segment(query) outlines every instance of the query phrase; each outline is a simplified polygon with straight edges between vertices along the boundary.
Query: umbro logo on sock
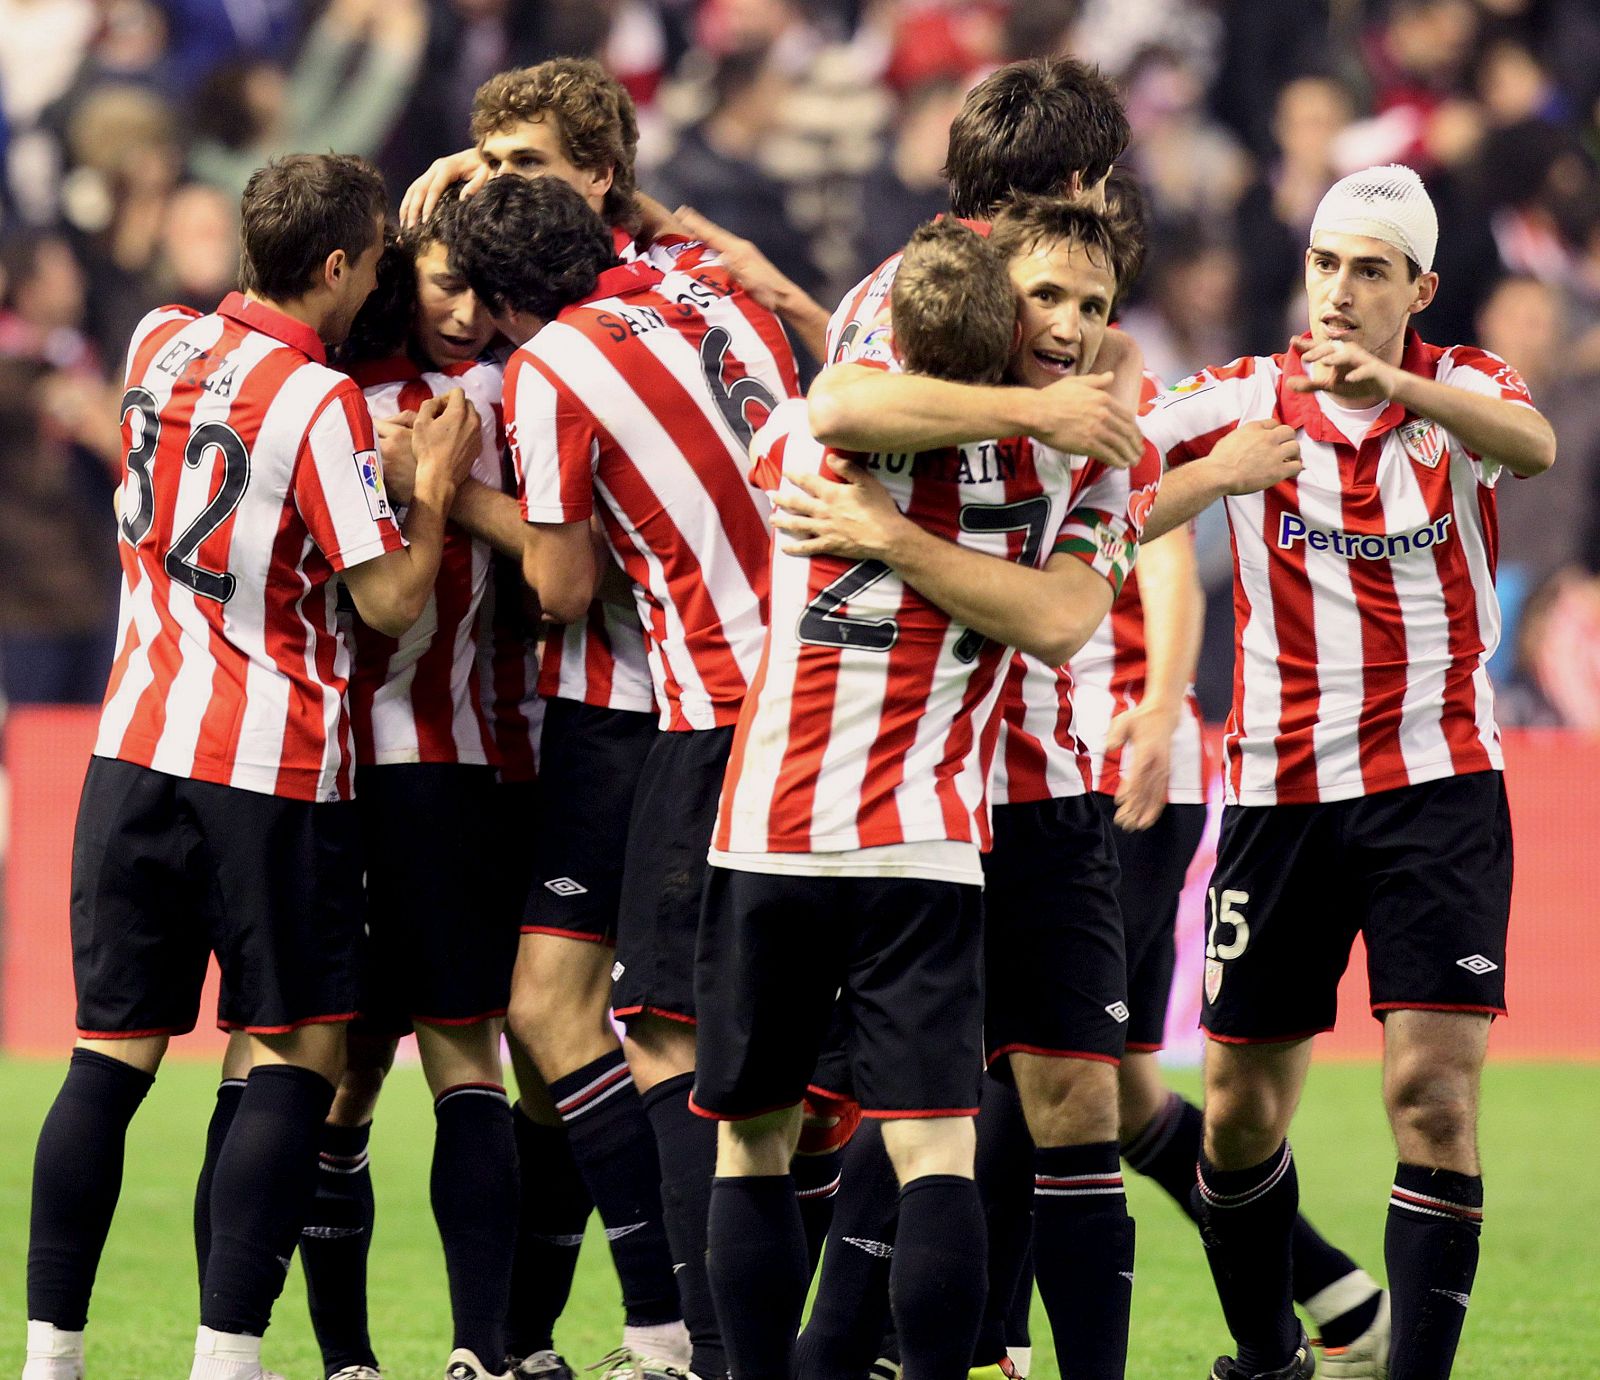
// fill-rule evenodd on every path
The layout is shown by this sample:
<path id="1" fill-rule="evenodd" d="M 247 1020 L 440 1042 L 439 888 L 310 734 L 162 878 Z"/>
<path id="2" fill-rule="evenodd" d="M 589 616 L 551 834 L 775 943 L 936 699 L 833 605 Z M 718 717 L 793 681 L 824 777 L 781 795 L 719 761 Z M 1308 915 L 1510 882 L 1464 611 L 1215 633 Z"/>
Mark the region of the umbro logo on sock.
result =
<path id="1" fill-rule="evenodd" d="M 301 1236 L 315 1240 L 327 1240 L 342 1239 L 362 1235 L 365 1229 L 361 1227 L 309 1226 L 302 1229 Z"/>
<path id="2" fill-rule="evenodd" d="M 613 1242 L 644 1228 L 648 1224 L 644 1221 L 615 1227 L 605 1227 L 604 1232 L 605 1237 L 608 1242 Z"/>
<path id="3" fill-rule="evenodd" d="M 1128 1281 L 1131 1286 L 1134 1281 L 1134 1273 L 1131 1271 L 1119 1271 L 1119 1276 Z"/>
<path id="4" fill-rule="evenodd" d="M 1475 975 L 1481 976 L 1497 970 L 1499 965 L 1481 954 L 1474 954 L 1457 960 L 1456 965 Z"/>
<path id="5" fill-rule="evenodd" d="M 532 1233 L 534 1239 L 563 1248 L 574 1249 L 581 1247 L 584 1238 L 582 1233 L 570 1234 L 558 1234 Z"/>
<path id="6" fill-rule="evenodd" d="M 846 1243 L 856 1247 L 879 1259 L 890 1258 L 893 1254 L 893 1246 L 889 1243 L 873 1239 L 850 1237 L 842 1237 Z"/>
<path id="7" fill-rule="evenodd" d="M 569 897 L 587 893 L 588 889 L 570 877 L 557 877 L 549 880 L 544 884 L 545 888 L 562 897 Z"/>
<path id="8" fill-rule="evenodd" d="M 1464 1309 L 1469 1306 L 1470 1298 L 1468 1294 L 1441 1288 L 1435 1287 L 1430 1289 L 1430 1292 L 1441 1295 L 1457 1303 Z"/>

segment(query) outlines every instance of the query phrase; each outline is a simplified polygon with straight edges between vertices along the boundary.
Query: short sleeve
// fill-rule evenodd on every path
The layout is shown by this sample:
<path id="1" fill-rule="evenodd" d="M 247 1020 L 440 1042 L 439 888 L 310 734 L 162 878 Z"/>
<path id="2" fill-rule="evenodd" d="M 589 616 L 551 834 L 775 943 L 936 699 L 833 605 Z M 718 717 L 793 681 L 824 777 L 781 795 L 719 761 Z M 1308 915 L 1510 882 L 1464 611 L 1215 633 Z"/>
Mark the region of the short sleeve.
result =
<path id="1" fill-rule="evenodd" d="M 514 355 L 505 375 L 504 404 L 507 443 L 518 479 L 519 497 L 526 522 L 560 524 L 587 521 L 594 511 L 593 481 L 599 458 L 598 438 L 592 416 L 577 402 L 546 361 L 522 349 Z"/>
<path id="2" fill-rule="evenodd" d="M 1478 395 L 1508 402 L 1531 409 L 1534 405 L 1525 380 L 1511 364 L 1491 352 L 1474 347 L 1460 346 L 1446 352 L 1440 359 L 1436 375 L 1437 381 Z M 1487 487 L 1494 488 L 1505 468 L 1497 458 L 1477 453 L 1463 446 L 1474 465 L 1480 482 Z"/>
<path id="3" fill-rule="evenodd" d="M 1258 357 L 1244 357 L 1220 368 L 1205 369 L 1180 381 L 1169 389 L 1142 400 L 1138 423 L 1145 438 L 1156 448 L 1163 471 L 1204 457 L 1247 416 L 1271 416 L 1271 398 L 1262 394 L 1271 389 L 1273 382 L 1264 376 Z"/>
<path id="4" fill-rule="evenodd" d="M 385 490 L 380 458 L 367 405 L 354 381 L 345 380 L 323 402 L 306 433 L 295 473 L 293 499 L 312 539 L 335 570 L 343 570 L 405 546 Z"/>
<path id="5" fill-rule="evenodd" d="M 1139 542 L 1158 490 L 1161 467 L 1160 453 L 1147 441 L 1139 461 L 1125 471 L 1089 461 L 1096 472 L 1082 488 L 1062 524 L 1052 552 L 1071 555 L 1088 565 L 1109 582 L 1115 598 L 1135 564 Z"/>

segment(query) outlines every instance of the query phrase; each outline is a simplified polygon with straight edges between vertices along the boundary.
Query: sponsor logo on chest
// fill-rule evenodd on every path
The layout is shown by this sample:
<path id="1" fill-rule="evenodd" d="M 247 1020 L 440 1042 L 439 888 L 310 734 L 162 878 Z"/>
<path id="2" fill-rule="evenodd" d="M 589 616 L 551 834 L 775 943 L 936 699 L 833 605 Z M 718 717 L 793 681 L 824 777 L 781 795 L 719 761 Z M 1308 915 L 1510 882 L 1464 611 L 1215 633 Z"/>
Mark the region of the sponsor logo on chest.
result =
<path id="1" fill-rule="evenodd" d="M 1355 533 L 1311 526 L 1298 514 L 1285 512 L 1280 515 L 1277 546 L 1289 551 L 1302 541 L 1309 550 L 1329 551 L 1348 560 L 1376 561 L 1396 559 L 1440 545 L 1449 539 L 1454 515 L 1444 514 L 1428 525 L 1407 532 L 1374 534 Z"/>

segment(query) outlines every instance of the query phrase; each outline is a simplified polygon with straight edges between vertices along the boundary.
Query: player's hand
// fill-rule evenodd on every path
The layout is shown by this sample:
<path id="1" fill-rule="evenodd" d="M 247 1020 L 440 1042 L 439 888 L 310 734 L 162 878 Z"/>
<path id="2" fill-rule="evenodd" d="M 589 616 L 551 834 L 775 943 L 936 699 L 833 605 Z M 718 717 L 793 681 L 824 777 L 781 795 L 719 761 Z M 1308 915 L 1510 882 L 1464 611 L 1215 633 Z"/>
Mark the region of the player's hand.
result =
<path id="1" fill-rule="evenodd" d="M 1165 808 L 1170 774 L 1170 743 L 1177 724 L 1177 714 L 1152 704 L 1140 704 L 1110 720 L 1105 747 L 1108 755 L 1121 749 L 1120 777 L 1115 799 L 1114 823 L 1125 831 L 1136 832 L 1151 828 Z"/>
<path id="2" fill-rule="evenodd" d="M 1403 371 L 1373 355 L 1352 341 L 1338 340 L 1313 344 L 1301 357 L 1307 371 L 1304 376 L 1291 378 L 1288 383 L 1290 390 L 1300 393 L 1326 391 L 1336 395 L 1371 396 L 1375 391 L 1386 401 L 1392 400 L 1403 379 Z"/>
<path id="3" fill-rule="evenodd" d="M 420 489 L 426 481 L 445 485 L 452 493 L 468 476 L 481 448 L 480 422 L 476 409 L 457 387 L 441 397 L 430 398 L 419 407 L 413 433 L 413 447 L 417 463 L 416 486 Z"/>
<path id="4" fill-rule="evenodd" d="M 1105 372 L 1066 378 L 1036 391 L 1035 423 L 1028 428 L 1029 434 L 1048 446 L 1070 453 L 1089 455 L 1121 470 L 1136 464 L 1143 452 L 1144 441 L 1131 407 L 1114 397 L 1115 374 Z"/>
<path id="5" fill-rule="evenodd" d="M 375 427 L 382 463 L 385 491 L 395 505 L 409 504 L 415 494 L 416 460 L 413 448 L 413 428 L 417 418 L 416 411 L 409 411 L 378 421 Z"/>
<path id="6" fill-rule="evenodd" d="M 792 539 L 782 548 L 785 554 L 800 556 L 832 555 L 853 559 L 887 559 L 893 549 L 896 530 L 906 520 L 883 485 L 858 463 L 832 456 L 827 462 L 841 482 L 833 482 L 819 475 L 789 472 L 784 475 L 800 492 L 781 490 L 775 500 L 777 509 L 772 518 L 773 528 Z"/>
<path id="7" fill-rule="evenodd" d="M 402 200 L 399 213 L 402 226 L 408 228 L 425 221 L 431 216 L 446 189 L 457 182 L 465 183 L 460 194 L 468 198 L 489 181 L 489 171 L 476 149 L 472 148 L 436 159 L 427 170 L 410 184 Z"/>
<path id="8" fill-rule="evenodd" d="M 1240 424 L 1218 443 L 1203 463 L 1217 467 L 1224 494 L 1236 496 L 1262 491 L 1298 475 L 1303 467 L 1297 434 L 1292 427 L 1267 419 Z"/>
<path id="9" fill-rule="evenodd" d="M 794 283 L 785 275 L 749 240 L 736 235 L 685 204 L 672 214 L 685 233 L 700 241 L 719 256 L 722 265 L 757 303 L 768 310 L 776 312 L 798 291 Z"/>

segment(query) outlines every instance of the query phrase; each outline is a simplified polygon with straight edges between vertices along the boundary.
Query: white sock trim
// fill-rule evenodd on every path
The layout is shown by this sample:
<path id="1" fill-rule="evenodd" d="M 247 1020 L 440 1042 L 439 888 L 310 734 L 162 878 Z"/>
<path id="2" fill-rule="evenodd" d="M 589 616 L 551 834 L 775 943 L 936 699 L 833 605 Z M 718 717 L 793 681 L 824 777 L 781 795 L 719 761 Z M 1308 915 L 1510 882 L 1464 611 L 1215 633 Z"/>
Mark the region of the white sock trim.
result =
<path id="1" fill-rule="evenodd" d="M 663 1362 L 677 1369 L 687 1371 L 690 1363 L 691 1345 L 686 1325 L 680 1320 L 667 1323 L 650 1325 L 624 1325 L 621 1345 L 642 1357 Z"/>
<path id="2" fill-rule="evenodd" d="M 84 1349 L 84 1331 L 68 1331 L 57 1327 L 49 1322 L 29 1319 L 27 1323 L 26 1353 L 29 1358 L 66 1358 L 81 1357 Z"/>
<path id="3" fill-rule="evenodd" d="M 1362 1269 L 1358 1268 L 1345 1276 L 1333 1282 L 1306 1301 L 1303 1306 L 1314 1322 L 1320 1327 L 1369 1300 L 1381 1287 Z"/>
<path id="4" fill-rule="evenodd" d="M 195 1353 L 197 1357 L 210 1357 L 230 1362 L 259 1366 L 262 1341 L 262 1337 L 245 1334 L 233 1334 L 217 1331 L 202 1325 L 197 1330 Z"/>

